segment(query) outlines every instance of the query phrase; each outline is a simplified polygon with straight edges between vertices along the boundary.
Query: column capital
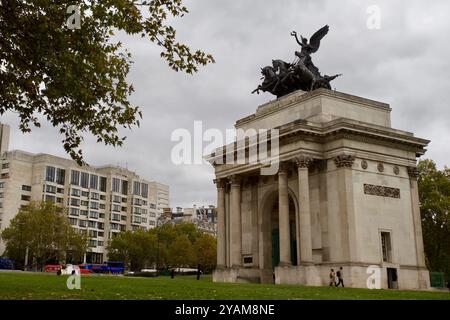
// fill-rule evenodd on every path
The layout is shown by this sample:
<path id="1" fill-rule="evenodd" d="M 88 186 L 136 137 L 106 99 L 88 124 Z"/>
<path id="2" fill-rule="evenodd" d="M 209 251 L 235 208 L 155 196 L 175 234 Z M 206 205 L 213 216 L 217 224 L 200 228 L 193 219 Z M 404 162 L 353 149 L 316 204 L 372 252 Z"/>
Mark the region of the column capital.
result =
<path id="1" fill-rule="evenodd" d="M 221 178 L 217 179 L 214 179 L 213 181 L 215 185 L 216 183 L 217 188 L 225 188 L 227 183 L 227 179 Z"/>
<path id="2" fill-rule="evenodd" d="M 419 172 L 417 167 L 408 167 L 407 169 L 409 177 L 412 179 L 417 180 L 419 176 Z"/>
<path id="3" fill-rule="evenodd" d="M 232 186 L 240 186 L 242 181 L 242 178 L 238 175 L 231 175 L 233 176 L 229 177 L 229 181 Z"/>
<path id="4" fill-rule="evenodd" d="M 279 167 L 278 174 L 287 174 L 288 172 L 289 166 L 289 162 L 285 161 L 280 161 L 279 163 Z"/>
<path id="5" fill-rule="evenodd" d="M 299 155 L 293 159 L 295 164 L 297 168 L 308 168 L 311 166 L 313 162 L 313 158 L 306 155 Z"/>
<path id="6" fill-rule="evenodd" d="M 337 168 L 350 168 L 352 167 L 355 160 L 355 156 L 347 154 L 343 154 L 336 156 L 334 159 L 335 164 Z"/>

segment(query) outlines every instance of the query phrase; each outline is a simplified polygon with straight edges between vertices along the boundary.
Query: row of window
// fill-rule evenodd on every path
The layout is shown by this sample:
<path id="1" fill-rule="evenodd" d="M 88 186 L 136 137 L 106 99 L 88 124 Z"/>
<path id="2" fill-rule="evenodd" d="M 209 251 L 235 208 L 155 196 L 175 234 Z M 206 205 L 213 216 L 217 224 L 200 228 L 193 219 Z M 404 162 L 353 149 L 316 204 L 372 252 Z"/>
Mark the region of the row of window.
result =
<path id="1" fill-rule="evenodd" d="M 107 179 L 108 178 L 75 170 L 71 170 L 71 185 L 79 186 L 86 189 L 88 188 L 101 191 L 106 192 Z M 47 165 L 46 170 L 46 181 L 51 182 L 55 182 L 61 185 L 65 185 L 65 170 Z M 128 195 L 128 181 L 117 178 L 112 178 L 112 192 L 122 193 L 124 195 Z M 142 183 L 134 180 L 133 185 L 133 194 L 139 196 L 146 198 L 148 198 L 149 187 L 147 183 Z"/>
<path id="2" fill-rule="evenodd" d="M 104 223 L 99 222 L 95 221 L 87 220 L 83 220 L 69 217 L 69 221 L 70 225 L 74 226 L 78 226 L 82 228 L 91 228 L 95 229 L 104 230 Z"/>

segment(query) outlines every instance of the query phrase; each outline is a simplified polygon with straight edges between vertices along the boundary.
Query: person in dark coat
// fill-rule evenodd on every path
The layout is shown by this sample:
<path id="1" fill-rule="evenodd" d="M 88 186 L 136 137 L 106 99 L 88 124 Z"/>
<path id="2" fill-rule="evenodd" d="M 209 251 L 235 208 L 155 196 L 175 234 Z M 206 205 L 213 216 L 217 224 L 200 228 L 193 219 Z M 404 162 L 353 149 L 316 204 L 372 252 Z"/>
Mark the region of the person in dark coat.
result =
<path id="1" fill-rule="evenodd" d="M 342 287 L 344 287 L 343 274 L 343 269 L 341 266 L 340 268 L 337 272 L 336 274 L 338 281 L 336 284 L 336 287 L 340 286 L 338 285 L 342 285 Z"/>

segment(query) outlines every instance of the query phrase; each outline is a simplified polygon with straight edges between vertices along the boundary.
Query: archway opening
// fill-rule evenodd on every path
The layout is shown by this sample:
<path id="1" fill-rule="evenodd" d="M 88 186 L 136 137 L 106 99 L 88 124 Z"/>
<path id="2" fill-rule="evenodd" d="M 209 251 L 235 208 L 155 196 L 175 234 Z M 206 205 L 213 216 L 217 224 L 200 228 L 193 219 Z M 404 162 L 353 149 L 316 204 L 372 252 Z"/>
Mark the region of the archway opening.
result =
<path id="1" fill-rule="evenodd" d="M 271 230 L 271 245 L 272 269 L 279 265 L 280 261 L 279 220 L 279 210 L 278 197 L 276 197 L 272 203 L 270 212 L 271 214 L 270 218 Z M 294 202 L 290 194 L 289 196 L 289 209 L 290 231 L 290 243 L 291 261 L 293 265 L 297 265 L 297 254 L 296 231 L 296 211 Z"/>

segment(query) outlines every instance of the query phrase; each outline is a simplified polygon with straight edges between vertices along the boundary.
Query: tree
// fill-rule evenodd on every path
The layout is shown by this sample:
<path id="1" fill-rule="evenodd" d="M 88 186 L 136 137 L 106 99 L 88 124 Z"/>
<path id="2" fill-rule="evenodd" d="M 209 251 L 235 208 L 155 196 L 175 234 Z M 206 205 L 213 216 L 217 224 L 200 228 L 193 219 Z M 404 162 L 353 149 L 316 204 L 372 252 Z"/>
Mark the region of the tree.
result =
<path id="1" fill-rule="evenodd" d="M 33 203 L 20 209 L 19 213 L 12 219 L 8 228 L 4 229 L 1 235 L 2 239 L 6 242 L 6 255 L 14 260 L 22 266 L 24 265 L 25 255 L 27 247 L 29 254 L 29 260 L 36 269 L 42 268 L 46 263 L 51 262 L 57 263 L 64 262 L 69 254 L 75 261 L 81 261 L 87 249 L 87 240 L 85 236 L 75 231 L 68 223 L 67 217 L 61 209 L 50 202 L 42 202 L 40 203 Z"/>
<path id="2" fill-rule="evenodd" d="M 450 174 L 450 169 L 446 167 L 443 171 L 437 169 L 436 164 L 431 160 L 420 161 L 418 166 L 419 172 L 418 184 L 419 186 L 419 194 L 425 252 L 429 269 L 435 271 L 443 271 L 450 277 Z"/>
<path id="3" fill-rule="evenodd" d="M 70 11 L 74 2 L 70 0 L 51 1 L 47 0 L 0 0 L 0 115 L 8 111 L 16 112 L 20 119 L 20 130 L 25 133 L 31 131 L 30 125 L 41 126 L 37 115 L 43 115 L 62 134 L 64 150 L 80 165 L 84 163 L 81 147 L 84 132 L 91 133 L 99 142 L 114 146 L 122 145 L 126 137 L 118 137 L 118 127 L 130 128 L 139 125 L 141 111 L 127 100 L 134 88 L 125 81 L 132 62 L 130 52 L 114 39 L 114 34 L 121 31 L 129 34 L 144 37 L 161 47 L 161 57 L 166 60 L 171 69 L 191 74 L 198 71 L 198 66 L 214 62 L 213 57 L 199 50 L 194 52 L 187 46 L 176 41 L 176 30 L 166 21 L 172 17 L 181 17 L 188 12 L 181 0 L 152 0 L 148 1 L 122 0 L 78 0 L 81 21 L 80 28 L 71 29 L 72 22 L 77 20 L 77 11 Z"/>
<path id="4" fill-rule="evenodd" d="M 130 270 L 135 271 L 140 271 L 141 269 L 149 267 L 156 263 L 157 247 L 157 240 L 154 234 L 140 230 L 133 232 L 129 231 L 118 234 L 115 238 L 110 241 L 108 247 L 108 256 L 109 260 L 123 261 Z"/>
<path id="5" fill-rule="evenodd" d="M 194 249 L 197 254 L 197 263 L 200 264 L 204 271 L 211 271 L 215 268 L 217 259 L 217 243 L 216 238 L 208 234 L 203 233 L 197 240 L 194 245 Z"/>
<path id="6" fill-rule="evenodd" d="M 194 247 L 186 234 L 177 235 L 173 242 L 169 245 L 168 249 L 168 257 L 167 262 L 170 267 L 188 267 L 196 265 L 197 257 L 197 253 L 194 248 Z"/>

